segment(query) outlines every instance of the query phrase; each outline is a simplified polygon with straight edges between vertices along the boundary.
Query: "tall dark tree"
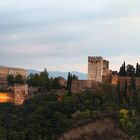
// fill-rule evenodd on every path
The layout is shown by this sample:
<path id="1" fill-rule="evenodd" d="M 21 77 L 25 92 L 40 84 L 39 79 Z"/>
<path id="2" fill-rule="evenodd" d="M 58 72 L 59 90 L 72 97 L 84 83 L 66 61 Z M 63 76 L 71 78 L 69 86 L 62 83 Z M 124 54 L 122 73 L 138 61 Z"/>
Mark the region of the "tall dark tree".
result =
<path id="1" fill-rule="evenodd" d="M 137 62 L 136 67 L 136 77 L 140 77 L 140 66 Z"/>
<path id="2" fill-rule="evenodd" d="M 118 81 L 117 86 L 118 99 L 119 104 L 122 100 L 122 96 L 121 91 L 120 81 Z"/>
<path id="3" fill-rule="evenodd" d="M 45 70 L 41 72 L 39 76 L 40 87 L 43 87 L 49 90 L 50 90 L 51 86 L 51 78 L 50 80 L 49 75 L 46 69 L 43 69 Z"/>
<path id="4" fill-rule="evenodd" d="M 37 72 L 33 77 L 33 86 L 40 86 L 40 76 Z"/>
<path id="5" fill-rule="evenodd" d="M 67 89 L 69 93 L 71 93 L 72 81 L 73 80 L 78 80 L 78 77 L 76 75 L 72 75 L 69 71 L 67 81 Z"/>
<path id="6" fill-rule="evenodd" d="M 119 76 L 123 76 L 123 64 L 120 68 L 119 72 Z"/>
<path id="7" fill-rule="evenodd" d="M 127 88 L 128 90 L 127 80 L 125 80 L 124 89 L 124 99 L 127 100 Z"/>
<path id="8" fill-rule="evenodd" d="M 124 61 L 123 68 L 123 75 L 126 76 L 126 66 Z"/>
<path id="9" fill-rule="evenodd" d="M 19 74 L 15 76 L 15 84 L 24 84 L 25 83 L 21 75 Z"/>
<path id="10" fill-rule="evenodd" d="M 120 68 L 119 75 L 120 76 L 126 76 L 126 68 L 125 61 Z"/>
<path id="11" fill-rule="evenodd" d="M 126 70 L 127 76 L 129 76 L 131 77 L 135 75 L 135 69 L 133 65 L 129 64 L 127 66 L 127 72 Z"/>
<path id="12" fill-rule="evenodd" d="M 74 75 L 72 75 L 72 79 L 74 80 L 78 80 L 78 76 Z"/>
<path id="13" fill-rule="evenodd" d="M 55 89 L 61 89 L 61 84 L 60 86 L 59 79 L 58 78 L 54 78 L 52 84 L 52 88 Z"/>
<path id="14" fill-rule="evenodd" d="M 132 90 L 136 90 L 136 80 L 135 76 L 132 76 L 131 78 L 130 89 Z"/>
<path id="15" fill-rule="evenodd" d="M 9 86 L 13 86 L 15 82 L 15 79 L 13 75 L 11 74 L 12 75 L 8 75 L 7 79 L 8 83 Z"/>
<path id="16" fill-rule="evenodd" d="M 71 91 L 71 86 L 72 82 L 71 84 L 72 80 L 71 73 L 69 71 L 67 81 L 67 89 L 70 93 Z"/>
<path id="17" fill-rule="evenodd" d="M 131 103 L 134 108 L 135 106 L 137 101 L 137 97 L 136 84 L 136 80 L 135 76 L 132 76 L 131 79 L 130 87 L 131 93 Z"/>

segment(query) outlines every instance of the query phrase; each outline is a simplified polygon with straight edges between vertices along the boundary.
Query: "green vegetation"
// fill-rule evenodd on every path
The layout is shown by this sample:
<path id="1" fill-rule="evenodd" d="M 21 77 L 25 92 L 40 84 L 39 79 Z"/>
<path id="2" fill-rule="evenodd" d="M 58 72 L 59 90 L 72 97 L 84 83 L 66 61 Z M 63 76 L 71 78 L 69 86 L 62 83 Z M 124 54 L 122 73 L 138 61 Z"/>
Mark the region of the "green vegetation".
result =
<path id="1" fill-rule="evenodd" d="M 72 80 L 78 80 L 78 77 L 76 75 L 72 75 L 69 71 L 67 81 L 67 89 L 69 94 L 71 94 Z"/>
<path id="2" fill-rule="evenodd" d="M 134 66 L 130 64 L 129 63 L 126 67 L 125 61 L 120 68 L 119 75 L 120 76 L 128 76 L 132 77 L 133 76 L 140 77 L 140 66 L 137 62 L 136 67 L 135 69 Z"/>
<path id="3" fill-rule="evenodd" d="M 38 74 L 39 73 L 33 74 L 31 74 L 28 76 L 27 83 L 29 86 L 40 87 L 41 87 L 45 88 L 49 90 L 51 87 L 52 83 L 52 79 L 49 78 L 49 75 L 46 69 L 43 70 L 45 71 L 43 71 Z"/>
<path id="4" fill-rule="evenodd" d="M 86 91 L 82 93 L 75 95 L 68 96 L 68 95 L 63 96 L 61 100 L 62 101 L 58 100 L 58 95 L 52 93 L 48 94 L 38 95 L 26 101 L 23 105 L 19 106 L 15 106 L 11 104 L 6 103 L 4 104 L 0 104 L 0 139 L 3 140 L 51 140 L 55 139 L 68 129 L 81 125 L 88 122 L 91 122 L 99 118 L 110 117 L 114 119 L 117 123 L 120 128 L 125 132 L 130 135 L 130 137 L 134 140 L 140 139 L 140 109 L 135 106 L 136 105 L 130 104 L 125 100 L 121 99 L 122 96 L 119 97 L 117 92 L 115 92 L 116 90 L 112 85 L 102 84 L 100 90 L 92 91 Z M 140 103 L 140 96 L 137 90 L 137 102 Z M 132 100 L 135 101 L 136 97 Z"/>
<path id="5" fill-rule="evenodd" d="M 66 88 L 69 92 L 70 94 L 71 92 L 71 87 L 73 78 L 74 79 L 78 79 L 78 77 L 74 75 L 72 75 L 69 71 L 68 76 L 68 78 L 67 87 L 62 86 L 59 81 L 59 77 L 53 78 L 52 77 L 50 78 L 48 73 L 46 69 L 45 68 L 43 72 L 42 70 L 42 72 L 38 74 L 39 73 L 34 74 L 30 74 L 27 79 L 27 84 L 30 86 L 37 87 L 41 87 L 47 89 L 49 91 L 51 89 L 59 89 Z"/>
<path id="6" fill-rule="evenodd" d="M 12 74 L 7 77 L 8 84 L 9 86 L 13 86 L 15 84 L 24 84 L 25 82 L 20 74 L 16 75 L 15 78 Z"/>

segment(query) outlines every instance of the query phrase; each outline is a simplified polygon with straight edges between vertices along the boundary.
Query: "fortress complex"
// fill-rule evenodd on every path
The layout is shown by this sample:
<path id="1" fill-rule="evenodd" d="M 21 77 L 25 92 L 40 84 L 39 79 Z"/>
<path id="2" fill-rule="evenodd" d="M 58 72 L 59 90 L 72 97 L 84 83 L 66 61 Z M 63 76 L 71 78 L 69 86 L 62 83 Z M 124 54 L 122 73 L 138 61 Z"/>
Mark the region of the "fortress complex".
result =
<path id="1" fill-rule="evenodd" d="M 22 76 L 23 80 L 26 80 L 27 76 L 27 70 L 20 68 L 16 68 L 10 67 L 0 66 L 0 88 L 7 88 L 8 84 L 7 79 L 8 75 L 13 75 L 14 77 L 19 74 Z"/>
<path id="2" fill-rule="evenodd" d="M 84 91 L 86 89 L 95 89 L 99 87 L 100 83 L 111 83 L 115 85 L 116 85 L 118 81 L 118 77 L 117 75 L 113 75 L 111 70 L 109 70 L 109 61 L 108 61 L 104 59 L 102 58 L 104 57 L 98 56 L 89 56 L 88 59 L 88 79 L 86 80 L 73 80 L 72 83 L 72 93 L 77 93 L 81 91 Z"/>

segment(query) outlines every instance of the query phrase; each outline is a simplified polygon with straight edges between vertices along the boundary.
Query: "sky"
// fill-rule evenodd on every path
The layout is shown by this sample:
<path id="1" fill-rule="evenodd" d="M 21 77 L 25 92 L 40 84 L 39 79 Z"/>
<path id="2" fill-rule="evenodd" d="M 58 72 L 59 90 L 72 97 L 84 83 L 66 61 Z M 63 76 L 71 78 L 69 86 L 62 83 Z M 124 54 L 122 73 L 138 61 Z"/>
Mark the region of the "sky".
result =
<path id="1" fill-rule="evenodd" d="M 125 60 L 127 64 L 131 64 L 135 65 L 138 61 L 140 64 L 140 0 L 115 0 L 117 1 L 109 0 L 0 0 L 0 65 L 16 67 L 20 67 L 28 69 L 42 70 L 45 68 L 50 71 L 78 71 L 87 73 L 88 56 L 101 56 L 110 61 L 110 69 L 115 70 L 119 70 L 119 68 Z"/>

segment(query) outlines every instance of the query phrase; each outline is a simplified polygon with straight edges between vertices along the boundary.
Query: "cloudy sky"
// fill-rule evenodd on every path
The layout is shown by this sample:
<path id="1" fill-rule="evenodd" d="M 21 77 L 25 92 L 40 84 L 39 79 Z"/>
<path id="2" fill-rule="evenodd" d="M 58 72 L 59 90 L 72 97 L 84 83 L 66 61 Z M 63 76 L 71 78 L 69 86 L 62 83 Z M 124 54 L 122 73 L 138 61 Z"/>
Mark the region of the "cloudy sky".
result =
<path id="1" fill-rule="evenodd" d="M 110 61 L 110 68 L 114 70 L 118 69 L 123 62 L 135 64 L 136 62 L 140 62 L 140 0 L 66 0 L 0 0 L 0 65 L 12 66 L 28 68 L 39 70 L 46 68 L 51 71 L 76 71 L 87 72 L 87 56 L 102 56 Z"/>

